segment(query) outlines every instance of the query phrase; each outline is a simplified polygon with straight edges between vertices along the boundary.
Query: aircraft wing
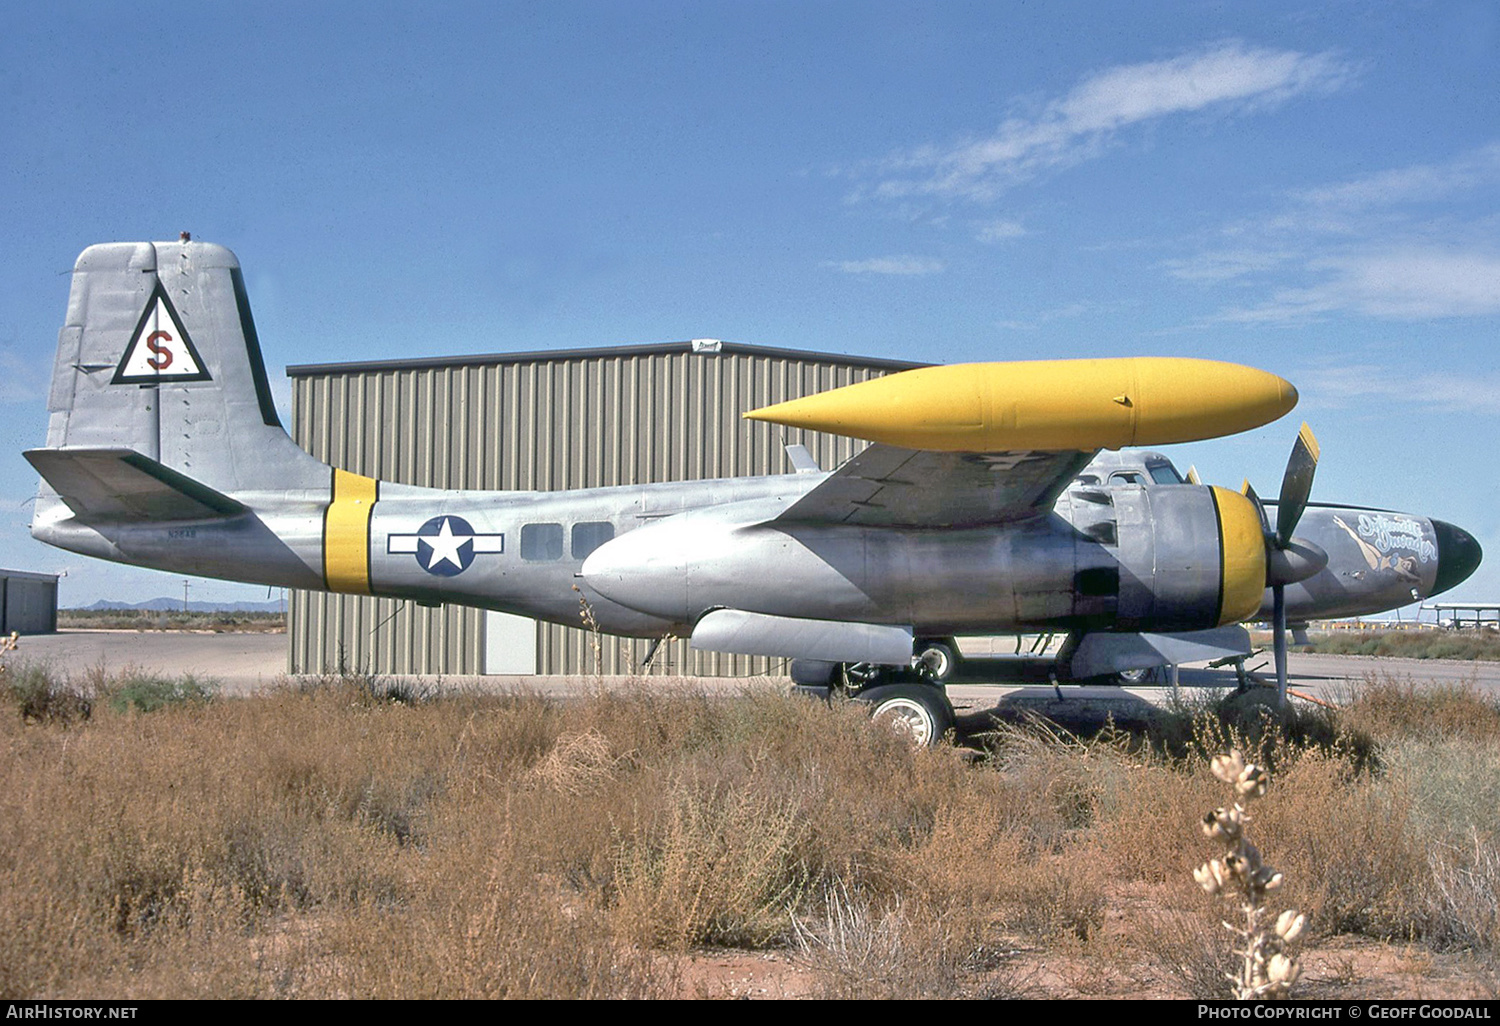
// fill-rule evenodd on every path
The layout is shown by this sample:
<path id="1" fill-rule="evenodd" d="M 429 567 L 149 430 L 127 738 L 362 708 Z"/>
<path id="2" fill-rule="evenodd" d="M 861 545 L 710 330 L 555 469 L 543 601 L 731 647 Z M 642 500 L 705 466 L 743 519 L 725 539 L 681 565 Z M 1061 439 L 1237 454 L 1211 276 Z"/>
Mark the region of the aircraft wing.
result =
<path id="1" fill-rule="evenodd" d="M 108 520 L 122 522 L 203 519 L 237 514 L 246 510 L 243 504 L 131 449 L 40 449 L 26 450 L 25 457 L 75 514 L 85 520 Z"/>
<path id="2" fill-rule="evenodd" d="M 777 516 L 776 522 L 850 523 L 871 526 L 974 526 L 1018 520 L 1050 510 L 1060 492 L 1092 458 L 1094 452 L 1031 450 L 984 453 L 938 452 L 875 444 L 856 456 Z"/>

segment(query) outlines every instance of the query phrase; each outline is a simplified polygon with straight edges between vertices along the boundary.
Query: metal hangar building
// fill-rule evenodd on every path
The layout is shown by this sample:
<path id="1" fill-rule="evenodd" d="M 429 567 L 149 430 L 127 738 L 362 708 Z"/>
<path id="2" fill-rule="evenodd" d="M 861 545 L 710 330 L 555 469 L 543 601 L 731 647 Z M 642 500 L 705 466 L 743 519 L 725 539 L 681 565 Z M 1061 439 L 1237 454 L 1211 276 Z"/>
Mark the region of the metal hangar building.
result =
<path id="1" fill-rule="evenodd" d="M 57 631 L 59 575 L 0 569 L 0 635 L 8 635 L 14 631 L 23 634 L 50 633 Z"/>
<path id="2" fill-rule="evenodd" d="M 293 366 L 293 438 L 317 458 L 355 473 L 406 484 L 445 489 L 551 490 L 792 472 L 784 445 L 804 443 L 825 469 L 832 469 L 864 447 L 864 442 L 741 419 L 741 412 L 923 364 L 698 339 L 688 342 L 409 360 Z M 289 601 L 289 673 L 362 672 L 430 675 L 639 673 L 737 676 L 776 672 L 775 660 L 692 651 L 683 639 L 663 644 L 646 670 L 641 670 L 650 642 L 592 634 L 584 628 L 584 609 L 575 628 L 459 606 L 424 607 L 408 601 L 316 592 L 293 592 Z"/>

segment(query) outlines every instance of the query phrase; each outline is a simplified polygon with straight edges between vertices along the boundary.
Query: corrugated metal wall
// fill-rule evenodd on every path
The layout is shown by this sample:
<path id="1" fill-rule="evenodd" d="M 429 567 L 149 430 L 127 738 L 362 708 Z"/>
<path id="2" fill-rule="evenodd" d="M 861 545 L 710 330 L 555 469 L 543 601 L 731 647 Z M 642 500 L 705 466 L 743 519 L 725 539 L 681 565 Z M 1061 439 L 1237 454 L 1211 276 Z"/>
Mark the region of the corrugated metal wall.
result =
<path id="1" fill-rule="evenodd" d="M 548 490 L 789 472 L 783 444 L 802 441 L 828 469 L 851 457 L 864 443 L 741 419 L 743 411 L 881 375 L 903 364 L 726 344 L 717 352 L 694 352 L 686 342 L 659 346 L 464 359 L 450 363 L 376 364 L 288 368 L 294 380 L 294 439 L 318 458 L 359 474 L 412 485 L 457 489 Z M 342 668 L 392 673 L 467 674 L 483 672 L 483 612 L 459 607 L 425 609 L 406 602 L 302 591 L 290 600 L 290 672 L 322 672 Z M 544 673 L 635 672 L 649 645 L 546 624 L 538 636 L 538 671 Z M 685 641 L 661 647 L 649 672 L 742 675 L 769 672 L 769 660 L 691 652 Z"/>
<path id="2" fill-rule="evenodd" d="M 58 576 L 16 571 L 0 570 L 0 635 L 7 635 L 13 631 L 27 634 L 55 632 L 57 628 Z"/>

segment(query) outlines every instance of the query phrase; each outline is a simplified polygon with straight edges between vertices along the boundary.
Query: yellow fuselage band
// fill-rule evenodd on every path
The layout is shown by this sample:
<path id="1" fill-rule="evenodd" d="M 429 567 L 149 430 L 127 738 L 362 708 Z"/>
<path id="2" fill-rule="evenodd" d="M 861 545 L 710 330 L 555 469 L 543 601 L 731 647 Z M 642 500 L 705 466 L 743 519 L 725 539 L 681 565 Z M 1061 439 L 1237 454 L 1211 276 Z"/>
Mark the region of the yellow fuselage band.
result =
<path id="1" fill-rule="evenodd" d="M 325 516 L 324 533 L 325 580 L 330 591 L 370 594 L 370 522 L 373 508 L 378 496 L 378 482 L 374 479 L 334 468 L 331 501 Z"/>

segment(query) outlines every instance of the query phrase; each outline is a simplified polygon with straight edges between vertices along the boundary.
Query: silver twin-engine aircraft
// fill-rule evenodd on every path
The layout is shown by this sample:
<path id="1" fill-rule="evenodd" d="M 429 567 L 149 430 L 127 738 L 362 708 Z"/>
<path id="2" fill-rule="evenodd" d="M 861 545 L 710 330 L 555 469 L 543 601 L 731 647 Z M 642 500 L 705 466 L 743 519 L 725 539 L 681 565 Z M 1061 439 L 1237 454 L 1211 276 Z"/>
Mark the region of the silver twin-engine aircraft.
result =
<path id="1" fill-rule="evenodd" d="M 54 367 L 47 444 L 24 454 L 44 479 L 31 528 L 35 538 L 71 551 L 128 564 L 239 581 L 477 606 L 576 625 L 581 592 L 602 632 L 642 637 L 689 636 L 694 648 L 797 658 L 931 738 L 941 735 L 953 716 L 941 686 L 955 635 L 1047 630 L 1071 632 L 1059 667 L 1075 678 L 1250 650 L 1241 622 L 1270 617 L 1282 641 L 1286 622 L 1388 610 L 1444 591 L 1473 573 L 1481 548 L 1465 530 L 1421 516 L 1307 504 L 1318 447 L 1304 424 L 1272 519 L 1254 493 L 1160 479 L 1111 481 L 1106 450 L 1184 442 L 1244 431 L 1282 417 L 1298 400 L 1291 384 L 1262 370 L 1202 360 L 1151 357 L 922 367 L 745 413 L 752 418 L 874 442 L 836 471 L 549 492 L 442 491 L 374 480 L 321 463 L 289 439 L 274 407 L 236 257 L 220 246 L 187 241 L 93 245 L 78 258 Z M 1284 682 L 1285 644 L 1276 647 Z"/>

